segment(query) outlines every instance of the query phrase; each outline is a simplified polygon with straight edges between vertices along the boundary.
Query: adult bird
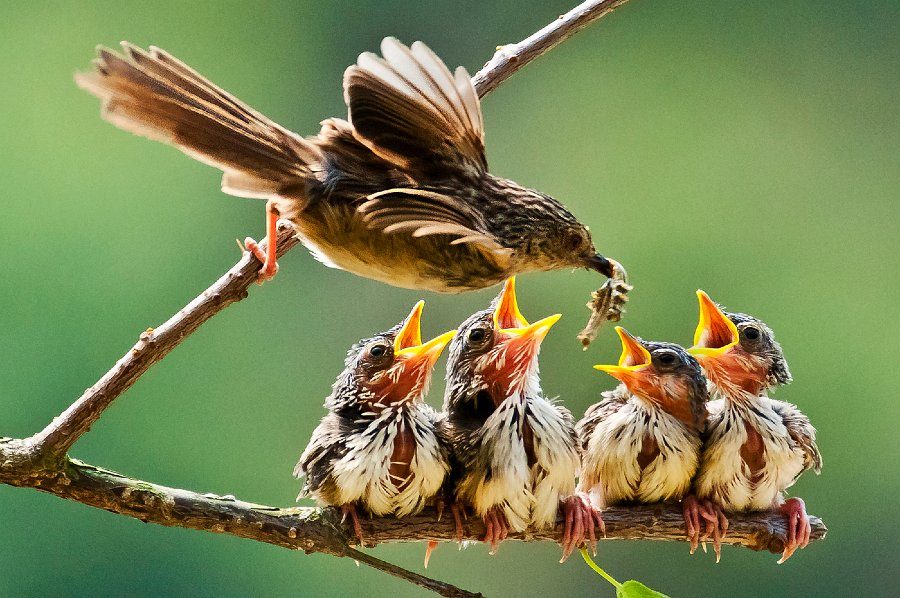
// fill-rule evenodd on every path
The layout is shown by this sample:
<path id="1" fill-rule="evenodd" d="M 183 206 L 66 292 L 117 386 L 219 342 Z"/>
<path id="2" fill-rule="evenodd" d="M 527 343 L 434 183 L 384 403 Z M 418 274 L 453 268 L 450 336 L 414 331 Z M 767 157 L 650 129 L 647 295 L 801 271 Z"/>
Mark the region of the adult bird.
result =
<path id="1" fill-rule="evenodd" d="M 822 457 L 816 444 L 816 432 L 809 419 L 794 405 L 769 398 L 766 392 L 792 380 L 784 354 L 771 329 L 760 320 L 747 314 L 724 312 L 704 291 L 698 291 L 700 314 L 691 352 L 699 361 L 712 385 L 716 399 L 708 404 L 710 415 L 700 469 L 694 485 L 698 499 L 707 502 L 703 508 L 708 521 L 728 525 L 724 513 L 775 509 L 787 517 L 787 538 L 780 564 L 809 543 L 811 527 L 803 499 L 795 497 L 785 500 L 784 492 L 807 470 L 821 471 Z"/>
<path id="2" fill-rule="evenodd" d="M 404 516 L 417 513 L 439 494 L 449 468 L 448 448 L 437 431 L 438 414 L 424 402 L 435 362 L 455 331 L 450 331 L 425 343 L 421 341 L 420 323 L 423 304 L 420 300 L 405 320 L 387 331 L 356 343 L 348 352 L 345 365 L 325 403 L 328 413 L 315 430 L 294 471 L 294 476 L 306 478 L 299 498 L 312 496 L 319 504 L 340 507 L 346 516 L 350 515 L 356 536 L 363 542 L 363 534 L 357 511 L 357 505 L 369 514 Z"/>
<path id="3" fill-rule="evenodd" d="M 682 499 L 687 495 L 700 462 L 701 434 L 706 422 L 707 383 L 699 364 L 684 348 L 672 343 L 647 341 L 633 336 L 621 327 L 615 327 L 622 344 L 622 353 L 616 365 L 596 365 L 596 369 L 607 373 L 622 382 L 614 390 L 603 393 L 601 401 L 589 407 L 576 427 L 582 451 L 582 462 L 579 489 L 589 495 L 594 506 L 599 509 L 622 503 L 651 503 Z M 685 519 L 689 537 L 693 537 L 692 521 L 686 514 Z"/>
<path id="4" fill-rule="evenodd" d="M 596 252 L 588 229 L 554 198 L 489 173 L 485 156 L 483 122 L 479 100 L 468 73 L 460 66 L 454 73 L 421 41 L 407 47 L 392 37 L 383 39 L 380 57 L 366 51 L 344 73 L 343 88 L 349 118 L 327 118 L 317 136 L 305 137 L 289 131 L 238 100 L 165 51 L 151 46 L 147 51 L 123 41 L 124 56 L 101 47 L 92 72 L 77 74 L 76 83 L 102 100 L 102 117 L 124 130 L 173 145 L 191 157 L 223 170 L 222 191 L 236 196 L 267 199 L 267 234 L 271 242 L 279 216 L 291 222 L 300 240 L 323 264 L 400 287 L 445 292 L 460 292 L 492 286 L 517 273 L 584 267 L 609 276 L 625 274 L 618 265 Z M 262 263 L 260 282 L 274 275 L 277 269 L 274 241 L 265 252 L 249 237 L 244 244 Z M 609 313 L 617 318 L 625 294 L 617 292 L 617 307 Z"/>
<path id="5" fill-rule="evenodd" d="M 579 459 L 572 415 L 567 409 L 544 396 L 538 376 L 538 355 L 541 342 L 560 316 L 555 314 L 530 325 L 518 309 L 514 281 L 511 277 L 489 308 L 471 315 L 459 328 L 450 344 L 442 424 L 451 447 L 450 493 L 461 539 L 460 508 L 470 507 L 484 520 L 487 530 L 485 541 L 490 543 L 492 555 L 510 530 L 523 531 L 530 526 L 536 529 L 553 529 L 561 508 L 565 516 L 564 559 L 586 536 L 595 543 L 595 513 L 574 491 Z"/>

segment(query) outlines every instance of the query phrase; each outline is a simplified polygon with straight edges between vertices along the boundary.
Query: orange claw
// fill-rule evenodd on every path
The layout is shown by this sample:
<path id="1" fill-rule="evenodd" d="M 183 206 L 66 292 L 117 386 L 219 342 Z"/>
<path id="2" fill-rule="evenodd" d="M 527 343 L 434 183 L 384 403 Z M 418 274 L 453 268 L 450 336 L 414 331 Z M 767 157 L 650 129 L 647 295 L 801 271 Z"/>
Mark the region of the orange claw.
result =
<path id="1" fill-rule="evenodd" d="M 267 246 L 265 252 L 254 239 L 250 237 L 246 237 L 244 241 L 244 248 L 252 254 L 263 264 L 259 272 L 257 284 L 261 284 L 266 281 L 274 277 L 278 270 L 277 257 L 276 253 L 277 249 L 277 222 L 279 215 L 275 209 L 271 202 L 268 202 L 266 209 Z"/>

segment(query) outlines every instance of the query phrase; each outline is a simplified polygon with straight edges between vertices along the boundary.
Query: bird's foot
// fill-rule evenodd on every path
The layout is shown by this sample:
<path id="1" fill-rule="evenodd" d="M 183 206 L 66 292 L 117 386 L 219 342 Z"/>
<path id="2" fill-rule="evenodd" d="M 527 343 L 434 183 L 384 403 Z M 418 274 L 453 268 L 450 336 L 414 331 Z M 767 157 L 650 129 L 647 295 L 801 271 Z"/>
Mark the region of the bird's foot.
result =
<path id="1" fill-rule="evenodd" d="M 506 539 L 509 531 L 508 523 L 502 507 L 494 506 L 483 516 L 483 520 L 486 527 L 486 534 L 483 541 L 490 544 L 490 555 L 495 555 L 499 547 L 500 542 Z"/>
<path id="2" fill-rule="evenodd" d="M 464 533 L 463 520 L 466 519 L 466 514 L 464 506 L 460 505 L 459 503 L 453 502 L 450 507 L 452 513 L 454 518 L 457 542 L 460 548 L 462 548 Z"/>
<path id="3" fill-rule="evenodd" d="M 267 246 L 264 251 L 257 241 L 250 237 L 246 237 L 244 241 L 243 248 L 250 253 L 263 264 L 259 272 L 257 280 L 257 284 L 261 284 L 273 278 L 278 271 L 277 254 L 277 222 L 279 215 L 271 202 L 267 204 L 266 213 Z"/>
<path id="4" fill-rule="evenodd" d="M 699 499 L 692 494 L 685 497 L 682 502 L 683 514 L 686 527 L 687 537 L 690 543 L 690 554 L 694 554 L 700 542 L 704 542 L 704 551 L 706 550 L 705 541 L 711 536 L 713 540 L 713 544 L 717 564 L 721 559 L 721 542 L 727 533 L 729 522 L 720 506 L 708 499 Z"/>
<path id="5" fill-rule="evenodd" d="M 600 512 L 593 507 L 587 494 L 579 492 L 562 501 L 562 507 L 564 518 L 564 530 L 562 544 L 562 556 L 560 563 L 565 562 L 575 549 L 587 541 L 595 556 L 597 543 L 595 529 L 599 527 L 604 536 L 606 532 L 604 523 Z"/>
<path id="6" fill-rule="evenodd" d="M 349 514 L 354 532 L 361 546 L 364 546 L 363 532 L 358 515 L 355 503 L 347 503 L 340 506 L 342 514 L 341 523 L 345 522 Z"/>
<path id="7" fill-rule="evenodd" d="M 777 564 L 782 564 L 793 555 L 797 548 L 805 548 L 808 544 L 810 540 L 811 530 L 811 524 L 805 508 L 805 504 L 802 499 L 795 497 L 788 500 L 777 508 L 782 514 L 787 516 L 787 535 L 783 554 Z"/>

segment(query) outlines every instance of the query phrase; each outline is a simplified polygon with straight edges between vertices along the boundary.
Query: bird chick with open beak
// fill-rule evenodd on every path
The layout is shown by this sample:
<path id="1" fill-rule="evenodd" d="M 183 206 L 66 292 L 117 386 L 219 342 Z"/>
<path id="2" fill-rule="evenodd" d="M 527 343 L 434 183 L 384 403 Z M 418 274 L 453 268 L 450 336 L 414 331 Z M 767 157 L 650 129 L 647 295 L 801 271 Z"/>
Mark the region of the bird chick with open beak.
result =
<path id="1" fill-rule="evenodd" d="M 374 515 L 395 515 L 399 517 L 417 513 L 439 493 L 449 470 L 448 448 L 437 431 L 438 414 L 422 400 L 429 387 L 433 366 L 455 331 L 450 331 L 424 343 L 421 339 L 420 322 L 424 301 L 419 301 L 405 320 L 389 330 L 357 343 L 348 351 L 343 372 L 339 375 L 324 405 L 329 411 L 315 430 L 294 471 L 294 476 L 307 478 L 299 497 L 312 497 L 321 505 L 342 507 L 345 516 L 350 515 L 356 536 L 363 541 L 357 506 Z"/>
<path id="2" fill-rule="evenodd" d="M 489 309 L 474 314 L 461 325 L 450 344 L 444 409 L 446 417 L 443 423 L 452 449 L 453 470 L 451 480 L 459 538 L 463 531 L 458 516 L 459 507 L 470 507 L 484 520 L 487 530 L 485 541 L 490 543 L 492 555 L 510 530 L 523 531 L 530 525 L 537 529 L 554 528 L 561 505 L 567 522 L 564 535 L 564 558 L 587 537 L 594 541 L 595 514 L 586 501 L 574 495 L 579 457 L 571 412 L 543 396 L 538 375 L 538 355 L 541 342 L 560 316 L 555 314 L 529 325 L 518 309 L 515 291 L 515 280 L 511 277 Z"/>
<path id="3" fill-rule="evenodd" d="M 710 417 L 695 490 L 705 518 L 720 528 L 715 530 L 717 559 L 719 554 L 718 540 L 728 523 L 721 510 L 734 512 L 775 509 L 787 516 L 788 534 L 780 564 L 809 542 L 811 528 L 803 500 L 799 498 L 784 499 L 784 493 L 808 468 L 820 472 L 823 461 L 815 440 L 816 433 L 808 418 L 794 405 L 768 398 L 767 391 L 792 380 L 784 355 L 771 329 L 758 319 L 746 314 L 724 312 L 704 291 L 698 291 L 700 315 L 691 352 L 702 365 L 716 398 L 708 406 Z"/>
<path id="4" fill-rule="evenodd" d="M 672 343 L 647 341 L 634 337 L 621 327 L 616 327 L 622 343 L 622 352 L 617 365 L 598 365 L 594 367 L 622 381 L 617 388 L 602 394 L 602 400 L 589 408 L 576 427 L 582 451 L 582 463 L 579 489 L 590 495 L 592 504 L 599 509 L 619 503 L 650 503 L 682 499 L 689 491 L 700 461 L 701 435 L 706 419 L 707 383 L 696 360 L 682 347 Z"/>

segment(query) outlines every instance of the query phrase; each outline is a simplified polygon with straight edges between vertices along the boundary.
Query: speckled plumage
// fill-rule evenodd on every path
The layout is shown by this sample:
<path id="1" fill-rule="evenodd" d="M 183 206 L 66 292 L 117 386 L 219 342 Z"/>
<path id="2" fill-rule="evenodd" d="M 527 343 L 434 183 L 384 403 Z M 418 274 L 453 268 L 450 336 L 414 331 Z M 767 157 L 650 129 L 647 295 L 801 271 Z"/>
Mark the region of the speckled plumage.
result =
<path id="1" fill-rule="evenodd" d="M 701 444 L 700 434 L 706 419 L 705 401 L 709 398 L 699 364 L 679 345 L 634 339 L 646 349 L 653 359 L 643 371 L 650 382 L 633 393 L 623 382 L 614 390 L 602 393 L 603 399 L 589 408 L 576 427 L 582 448 L 582 463 L 579 490 L 591 493 L 593 500 L 601 507 L 630 502 L 649 503 L 680 499 L 688 492 L 699 464 Z M 664 366 L 658 362 L 662 353 L 674 362 Z"/>
<path id="2" fill-rule="evenodd" d="M 821 470 L 822 459 L 815 440 L 815 430 L 806 416 L 794 405 L 769 398 L 765 390 L 791 382 L 792 378 L 781 347 L 776 341 L 771 329 L 755 317 L 740 313 L 723 312 L 739 331 L 738 343 L 728 355 L 720 359 L 700 357 L 716 399 L 709 404 L 710 415 L 700 469 L 695 484 L 698 497 L 711 499 L 728 511 L 763 510 L 780 505 L 784 499 L 783 493 L 805 471 L 812 469 L 817 473 Z M 752 340 L 745 335 L 748 327 L 758 331 L 758 338 Z M 745 386 L 754 379 L 757 383 L 752 389 Z"/>
<path id="3" fill-rule="evenodd" d="M 452 493 L 457 501 L 470 506 L 482 517 L 493 508 L 501 508 L 511 529 L 521 531 L 530 526 L 543 529 L 555 526 L 561 499 L 573 494 L 578 463 L 578 451 L 573 419 L 569 410 L 544 396 L 539 383 L 537 353 L 521 363 L 504 363 L 505 356 L 500 352 L 493 317 L 493 308 L 474 314 L 462 324 L 450 345 L 444 408 L 446 415 L 442 425 L 452 448 L 453 470 L 451 474 Z M 517 372 L 511 385 L 503 386 L 484 374 L 487 368 L 510 368 Z M 477 346 L 470 341 L 470 332 L 476 328 L 487 331 L 485 344 Z"/>
<path id="4" fill-rule="evenodd" d="M 556 199 L 488 173 L 484 147 L 484 134 L 480 103 L 469 76 L 462 67 L 451 73 L 440 59 L 420 41 L 408 48 L 391 37 L 381 43 L 383 58 L 366 52 L 344 73 L 344 95 L 349 119 L 325 119 L 318 135 L 305 138 L 291 132 L 237 100 L 164 51 L 152 47 L 147 51 L 123 42 L 125 57 L 101 48 L 93 72 L 77 75 L 78 84 L 103 100 L 102 116 L 120 128 L 173 145 L 198 160 L 223 170 L 222 191 L 239 196 L 268 199 L 279 214 L 293 224 L 300 239 L 322 263 L 396 286 L 445 292 L 459 292 L 496 285 L 517 272 L 585 267 L 612 276 L 613 266 L 595 251 L 588 230 Z"/>
<path id="5" fill-rule="evenodd" d="M 379 394 L 381 385 L 372 383 L 380 375 L 389 377 L 397 357 L 392 356 L 384 362 L 367 359 L 367 351 L 376 345 L 390 347 L 401 329 L 401 323 L 390 330 L 355 344 L 347 354 L 344 371 L 339 375 L 325 404 L 329 412 L 315 430 L 294 471 L 296 477 L 306 477 L 299 498 L 309 496 L 322 505 L 360 504 L 369 512 L 376 515 L 393 514 L 400 517 L 418 512 L 439 493 L 449 468 L 448 447 L 438 430 L 439 415 L 423 401 L 430 379 L 430 368 L 405 386 L 401 397 L 391 393 Z"/>

